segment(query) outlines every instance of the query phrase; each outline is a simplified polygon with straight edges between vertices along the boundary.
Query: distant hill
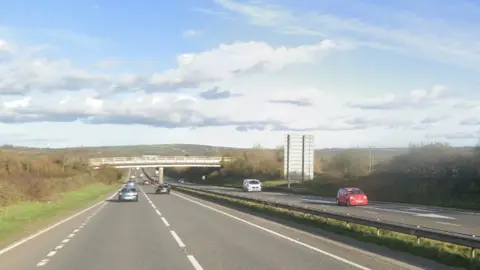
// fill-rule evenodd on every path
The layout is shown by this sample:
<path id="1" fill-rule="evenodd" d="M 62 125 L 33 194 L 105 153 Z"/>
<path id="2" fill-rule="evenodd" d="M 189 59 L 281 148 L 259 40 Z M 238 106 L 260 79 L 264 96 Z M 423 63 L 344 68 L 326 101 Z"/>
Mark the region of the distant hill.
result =
<path id="1" fill-rule="evenodd" d="M 87 147 L 63 148 L 60 149 L 42 148 L 18 147 L 9 145 L 0 146 L 0 150 L 6 150 L 29 151 L 42 152 L 46 151 L 50 152 L 55 151 L 74 151 L 84 153 L 90 156 L 120 156 L 149 155 L 180 156 L 188 155 L 191 156 L 219 156 L 229 152 L 244 151 L 252 150 L 252 148 L 239 148 L 223 146 L 216 146 L 189 144 L 158 144 L 154 145 L 135 145 L 113 146 Z M 402 148 L 354 148 L 354 150 L 367 154 L 371 151 L 372 155 L 376 157 L 387 158 L 403 154 L 409 151 L 409 147 Z M 330 157 L 346 149 L 342 148 L 326 148 L 324 149 L 315 149 L 315 157 Z M 460 151 L 471 151 L 473 147 L 456 148 Z M 281 150 L 280 147 L 275 149 L 264 149 L 269 151 Z"/>

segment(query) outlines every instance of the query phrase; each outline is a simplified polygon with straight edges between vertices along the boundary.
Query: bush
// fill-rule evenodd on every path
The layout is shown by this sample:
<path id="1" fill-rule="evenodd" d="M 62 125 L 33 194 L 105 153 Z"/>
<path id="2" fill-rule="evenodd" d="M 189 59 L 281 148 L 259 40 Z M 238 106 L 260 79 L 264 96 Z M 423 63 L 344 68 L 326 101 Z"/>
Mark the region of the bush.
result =
<path id="1" fill-rule="evenodd" d="M 42 201 L 53 200 L 60 193 L 77 189 L 89 184 L 97 182 L 104 183 L 108 185 L 116 182 L 122 178 L 122 174 L 118 169 L 105 167 L 97 170 L 93 170 L 88 167 L 86 163 L 86 159 L 75 152 L 57 151 L 44 152 L 36 151 L 21 151 L 14 149 L 9 149 L 2 148 L 0 151 L 0 205 L 8 205 L 21 200 Z"/>
<path id="2" fill-rule="evenodd" d="M 329 155 L 316 153 L 315 170 L 315 180 L 295 185 L 308 189 L 310 193 L 326 196 L 335 196 L 337 189 L 343 186 L 356 186 L 362 188 L 372 199 L 471 208 L 480 208 L 480 148 L 455 148 L 443 143 L 434 143 L 425 145 L 410 145 L 409 149 L 402 154 L 377 157 L 372 158 L 368 150 L 350 149 L 339 151 Z M 234 162 L 224 164 L 224 168 L 218 169 L 192 168 L 179 170 L 175 169 L 166 170 L 166 174 L 177 178 L 181 177 L 193 182 L 201 181 L 201 175 L 205 175 L 207 180 L 203 183 L 220 185 L 239 183 L 242 178 L 256 178 L 264 181 L 275 180 L 283 178 L 283 150 L 275 149 L 252 149 L 227 153 L 223 155 L 235 158 Z"/>

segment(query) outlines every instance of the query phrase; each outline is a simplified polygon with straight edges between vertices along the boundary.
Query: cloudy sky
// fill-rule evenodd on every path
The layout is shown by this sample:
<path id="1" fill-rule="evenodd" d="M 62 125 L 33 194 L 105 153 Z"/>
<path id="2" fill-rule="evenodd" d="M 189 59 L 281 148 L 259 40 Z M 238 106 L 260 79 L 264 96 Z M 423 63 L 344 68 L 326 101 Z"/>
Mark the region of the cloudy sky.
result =
<path id="1" fill-rule="evenodd" d="M 405 0 L 401 1 L 355 0 L 250 0 L 102 1 L 18 0 L 4 2 L 0 11 L 0 144 L 61 147 L 65 146 L 175 143 L 191 143 L 250 147 L 256 144 L 272 147 L 282 144 L 284 134 L 288 132 L 314 134 L 317 147 L 388 146 L 406 146 L 410 143 L 445 141 L 455 145 L 474 145 L 480 136 L 480 3 L 470 0 Z"/>

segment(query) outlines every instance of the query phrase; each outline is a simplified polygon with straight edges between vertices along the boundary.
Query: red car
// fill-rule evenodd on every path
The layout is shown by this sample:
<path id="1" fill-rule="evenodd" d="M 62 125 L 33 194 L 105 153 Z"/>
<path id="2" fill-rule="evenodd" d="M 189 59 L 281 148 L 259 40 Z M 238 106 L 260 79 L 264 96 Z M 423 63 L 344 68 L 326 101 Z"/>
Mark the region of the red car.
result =
<path id="1" fill-rule="evenodd" d="M 345 188 L 341 188 L 339 189 L 337 194 L 336 201 L 337 205 L 351 206 L 366 205 L 368 204 L 368 198 L 364 193 L 363 191 L 358 188 L 351 187 L 347 187 Z"/>

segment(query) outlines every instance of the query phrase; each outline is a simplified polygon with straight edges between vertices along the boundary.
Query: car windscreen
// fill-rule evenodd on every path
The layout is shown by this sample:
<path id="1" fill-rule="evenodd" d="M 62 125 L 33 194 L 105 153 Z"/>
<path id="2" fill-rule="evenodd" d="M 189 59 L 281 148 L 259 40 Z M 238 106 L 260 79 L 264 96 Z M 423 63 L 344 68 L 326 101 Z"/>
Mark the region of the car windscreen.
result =
<path id="1" fill-rule="evenodd" d="M 249 184 L 260 184 L 260 181 L 256 180 L 251 180 L 250 179 Z"/>
<path id="2" fill-rule="evenodd" d="M 159 186 L 163 188 L 167 188 L 170 186 L 167 184 L 163 184 Z"/>
<path id="3" fill-rule="evenodd" d="M 353 194 L 363 194 L 363 192 L 359 189 L 348 189 L 348 191 L 347 189 L 348 193 Z"/>

